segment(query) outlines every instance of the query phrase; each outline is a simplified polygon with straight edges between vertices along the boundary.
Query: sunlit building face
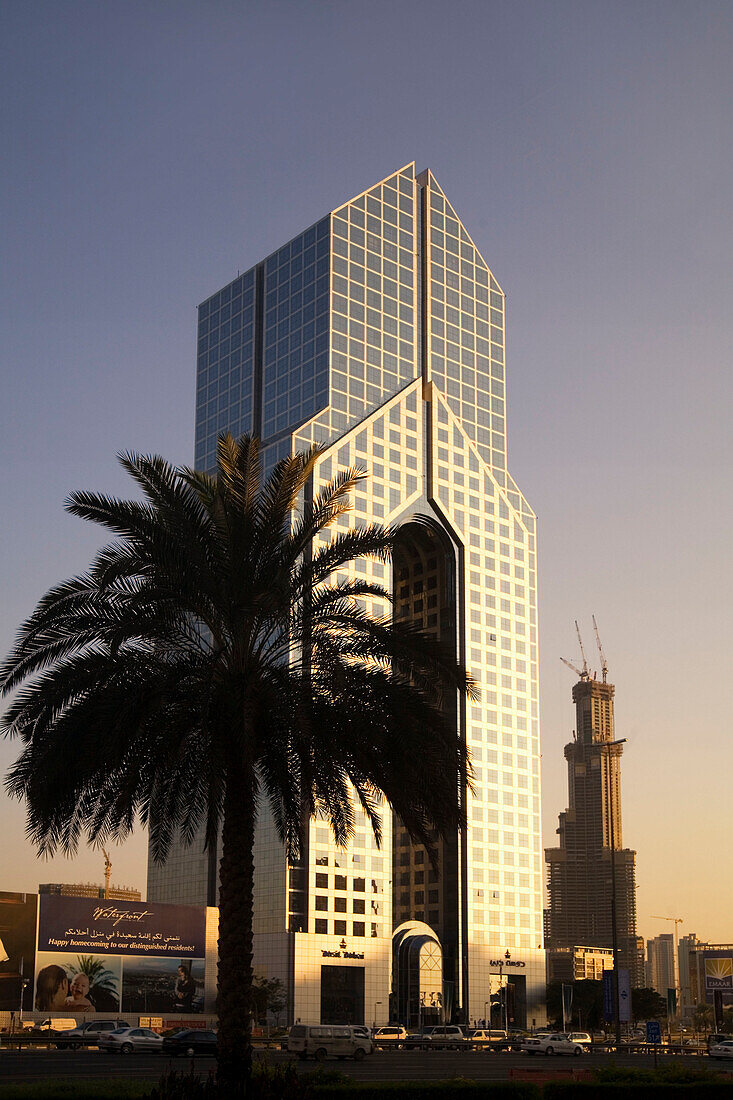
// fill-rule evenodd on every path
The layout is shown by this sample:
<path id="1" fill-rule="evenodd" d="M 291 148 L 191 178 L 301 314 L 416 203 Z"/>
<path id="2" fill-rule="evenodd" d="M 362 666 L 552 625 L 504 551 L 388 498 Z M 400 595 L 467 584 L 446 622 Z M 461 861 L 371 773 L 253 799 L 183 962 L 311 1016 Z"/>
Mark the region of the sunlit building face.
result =
<path id="1" fill-rule="evenodd" d="M 258 969 L 288 983 L 291 1019 L 327 1023 L 388 1021 L 394 968 L 407 975 L 411 950 L 426 987 L 417 997 L 422 1022 L 441 1016 L 477 1022 L 495 1012 L 501 985 L 509 1023 L 544 1022 L 545 961 L 542 946 L 542 913 L 535 515 L 506 468 L 504 294 L 434 177 L 408 165 L 324 218 L 201 304 L 199 314 L 195 465 L 213 467 L 219 432 L 256 432 L 266 446 L 266 463 L 316 442 L 327 446 L 314 473 L 314 492 L 344 467 L 363 466 L 371 476 L 356 488 L 352 513 L 341 518 L 337 530 L 374 521 L 401 525 L 402 537 L 392 566 L 357 560 L 351 575 L 373 578 L 394 591 L 393 614 L 438 636 L 465 662 L 482 690 L 479 702 L 453 704 L 457 737 L 465 741 L 474 766 L 474 791 L 463 791 L 469 828 L 440 846 L 435 867 L 385 807 L 384 842 L 379 850 L 361 813 L 350 849 L 337 850 L 324 823 L 312 821 L 303 862 L 290 868 L 267 818 L 260 821 L 256 854 L 255 937 Z M 215 862 L 196 850 L 180 849 L 163 869 L 149 868 L 149 898 L 215 904 Z M 393 932 L 413 922 L 402 954 L 393 947 Z M 419 514 L 434 519 L 432 532 L 411 522 Z M 368 609 L 380 615 L 388 610 L 376 600 Z M 436 966 L 442 966 L 442 990 L 436 990 Z"/>

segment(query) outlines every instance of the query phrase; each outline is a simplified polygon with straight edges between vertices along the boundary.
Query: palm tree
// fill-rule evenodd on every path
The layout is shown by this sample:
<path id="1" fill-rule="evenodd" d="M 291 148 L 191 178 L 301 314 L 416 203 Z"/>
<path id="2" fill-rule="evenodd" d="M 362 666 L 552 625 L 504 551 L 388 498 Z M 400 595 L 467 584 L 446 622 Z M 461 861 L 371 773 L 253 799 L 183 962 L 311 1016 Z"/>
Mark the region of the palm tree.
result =
<path id="1" fill-rule="evenodd" d="M 74 492 L 66 507 L 73 514 L 111 529 L 118 538 L 99 552 L 88 571 L 49 590 L 22 627 L 15 647 L 0 671 L 0 690 L 16 693 L 3 720 L 4 734 L 21 739 L 24 747 L 6 781 L 7 791 L 27 803 L 28 834 L 41 853 L 74 852 L 81 837 L 98 844 L 127 836 L 138 818 L 148 827 L 154 859 L 164 861 L 177 832 L 188 844 L 203 832 L 209 847 L 220 839 L 219 1080 L 232 1094 L 247 1082 L 251 1068 L 253 843 L 258 814 L 269 812 L 290 855 L 297 856 L 305 823 L 315 814 L 329 821 L 336 844 L 347 845 L 353 830 L 353 799 L 360 803 L 380 841 L 382 794 L 415 839 L 430 848 L 434 835 L 448 837 L 464 820 L 458 791 L 467 780 L 468 763 L 447 714 L 459 691 L 474 692 L 470 678 L 428 636 L 366 613 L 360 600 L 391 595 L 366 579 L 337 583 L 334 574 L 359 556 L 388 560 L 396 532 L 379 526 L 340 532 L 325 545 L 316 536 L 349 510 L 349 493 L 364 473 L 345 470 L 314 496 L 311 486 L 319 449 L 281 460 L 263 484 L 258 440 L 222 436 L 215 475 L 170 466 L 162 458 L 125 454 L 119 460 L 142 490 L 143 500 L 120 500 L 89 492 Z"/>

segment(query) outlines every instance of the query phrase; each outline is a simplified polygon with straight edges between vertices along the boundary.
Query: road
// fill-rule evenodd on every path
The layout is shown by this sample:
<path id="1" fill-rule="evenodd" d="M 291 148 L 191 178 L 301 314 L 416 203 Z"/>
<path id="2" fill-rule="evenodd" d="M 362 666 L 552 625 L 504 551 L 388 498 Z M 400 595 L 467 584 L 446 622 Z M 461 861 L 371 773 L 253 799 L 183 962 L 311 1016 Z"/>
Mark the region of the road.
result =
<path id="1" fill-rule="evenodd" d="M 479 1052 L 442 1051 L 381 1051 L 359 1063 L 329 1059 L 325 1064 L 326 1068 L 334 1068 L 360 1081 L 436 1080 L 459 1077 L 485 1081 L 508 1079 L 510 1069 L 567 1074 L 571 1071 L 615 1064 L 651 1068 L 654 1060 L 651 1055 L 594 1053 L 583 1057 L 547 1057 Z M 4 1050 L 0 1051 L 0 1083 L 40 1080 L 59 1078 L 80 1080 L 112 1077 L 156 1081 L 168 1067 L 187 1071 L 192 1063 L 188 1059 L 169 1060 L 157 1055 L 112 1056 L 95 1050 L 66 1051 L 46 1050 Z M 705 1056 L 684 1056 L 685 1065 L 698 1068 L 733 1069 L 722 1062 L 712 1062 Z M 198 1058 L 194 1060 L 195 1071 L 205 1075 L 216 1067 L 213 1059 Z M 269 1051 L 266 1058 L 276 1063 L 286 1062 L 290 1057 L 284 1052 Z M 299 1071 L 315 1069 L 315 1062 L 296 1062 Z M 659 1064 L 679 1060 L 680 1056 L 659 1056 Z"/>

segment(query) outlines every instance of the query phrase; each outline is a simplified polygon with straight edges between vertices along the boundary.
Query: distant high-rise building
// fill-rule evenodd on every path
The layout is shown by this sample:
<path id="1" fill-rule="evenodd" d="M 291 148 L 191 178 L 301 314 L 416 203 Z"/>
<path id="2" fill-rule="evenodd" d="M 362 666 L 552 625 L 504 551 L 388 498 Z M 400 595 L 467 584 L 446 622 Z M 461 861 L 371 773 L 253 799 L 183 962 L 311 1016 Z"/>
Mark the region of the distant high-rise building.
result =
<path id="1" fill-rule="evenodd" d="M 686 1011 L 690 1010 L 694 1004 L 691 991 L 691 979 L 690 956 L 694 949 L 704 946 L 695 933 L 690 933 L 679 938 L 678 949 L 678 968 L 682 1010 Z"/>
<path id="2" fill-rule="evenodd" d="M 353 512 L 340 518 L 335 533 L 378 521 L 400 528 L 393 562 L 358 561 L 337 576 L 375 579 L 393 594 L 392 615 L 438 636 L 469 668 L 481 687 L 481 701 L 455 701 L 455 734 L 471 750 L 474 788 L 463 791 L 470 827 L 438 845 L 437 866 L 387 811 L 379 850 L 358 807 L 352 847 L 340 852 L 323 821 L 311 821 L 302 862 L 291 866 L 263 805 L 255 845 L 254 964 L 289 988 L 289 1018 L 328 1023 L 387 1021 L 391 1009 L 407 1022 L 481 1018 L 499 982 L 511 987 L 507 1015 L 519 1026 L 544 1016 L 545 967 L 542 919 L 535 515 L 508 471 L 505 392 L 504 293 L 434 176 L 409 164 L 347 202 L 212 295 L 199 308 L 195 466 L 214 468 L 219 433 L 254 433 L 262 440 L 265 469 L 286 454 L 322 445 L 313 476 L 313 493 L 344 469 L 358 465 L 370 473 L 354 492 Z M 175 846 L 165 867 L 149 863 L 148 898 L 153 900 L 217 905 L 217 859 L 199 846 Z M 383 616 L 388 607 L 376 599 L 366 609 Z"/>
<path id="3" fill-rule="evenodd" d="M 675 936 L 671 933 L 664 933 L 647 941 L 646 950 L 646 985 L 666 997 L 668 989 L 678 989 L 678 960 L 675 953 Z"/>
<path id="4" fill-rule="evenodd" d="M 559 847 L 546 849 L 550 910 L 548 946 L 552 949 L 587 944 L 605 948 L 612 948 L 612 862 L 615 869 L 616 919 L 620 968 L 628 968 L 632 987 L 644 984 L 643 951 L 639 950 L 636 933 L 635 852 L 622 847 L 620 780 L 621 744 L 614 743 L 614 686 L 608 682 L 593 679 L 585 671 L 572 690 L 576 711 L 576 729 L 574 740 L 565 746 L 564 754 L 568 764 L 569 807 L 559 817 Z"/>
<path id="5" fill-rule="evenodd" d="M 547 951 L 547 981 L 557 981 L 602 980 L 603 971 L 613 969 L 613 958 L 611 949 L 581 946 L 563 947 Z"/>
<path id="6" fill-rule="evenodd" d="M 105 899 L 105 886 L 92 883 L 80 883 L 70 884 L 48 883 L 39 885 L 38 890 L 40 894 L 53 894 L 62 896 L 94 898 Z M 111 885 L 109 889 L 108 900 L 135 901 L 142 901 L 141 892 L 136 889 Z"/>

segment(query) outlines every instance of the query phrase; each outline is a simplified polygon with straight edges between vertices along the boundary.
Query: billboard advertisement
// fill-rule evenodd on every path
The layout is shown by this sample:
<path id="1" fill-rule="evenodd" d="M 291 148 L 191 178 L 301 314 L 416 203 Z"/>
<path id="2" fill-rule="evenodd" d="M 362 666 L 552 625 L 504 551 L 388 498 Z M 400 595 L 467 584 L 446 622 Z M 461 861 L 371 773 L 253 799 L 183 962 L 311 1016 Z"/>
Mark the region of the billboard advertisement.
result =
<path id="1" fill-rule="evenodd" d="M 727 991 L 733 991 L 733 957 L 705 957 L 704 965 L 705 992 L 709 994 L 718 990 Z"/>
<path id="2" fill-rule="evenodd" d="M 54 895 L 41 895 L 39 904 L 34 1005 L 36 1011 L 61 1014 L 166 1012 L 195 1013 L 204 1011 L 205 933 L 205 912 L 204 908 L 136 902 L 119 902 Z"/>
<path id="3" fill-rule="evenodd" d="M 30 1010 L 33 1005 L 33 979 L 35 967 L 36 926 L 38 894 L 0 892 L 0 1011 L 17 1012 L 21 1007 L 21 995 L 23 999 L 23 1009 Z"/>
<path id="4" fill-rule="evenodd" d="M 205 956 L 205 912 L 201 908 L 138 902 L 113 902 L 92 898 L 41 895 L 38 934 L 38 950 L 69 953 L 88 952 L 101 952 L 122 955 L 148 955 L 199 958 Z"/>
<path id="5" fill-rule="evenodd" d="M 39 951 L 37 955 L 34 1008 L 40 1012 L 62 1015 L 97 1012 L 116 1014 L 120 1012 L 121 972 L 121 960 L 107 955 L 82 954 L 75 956 Z"/>

